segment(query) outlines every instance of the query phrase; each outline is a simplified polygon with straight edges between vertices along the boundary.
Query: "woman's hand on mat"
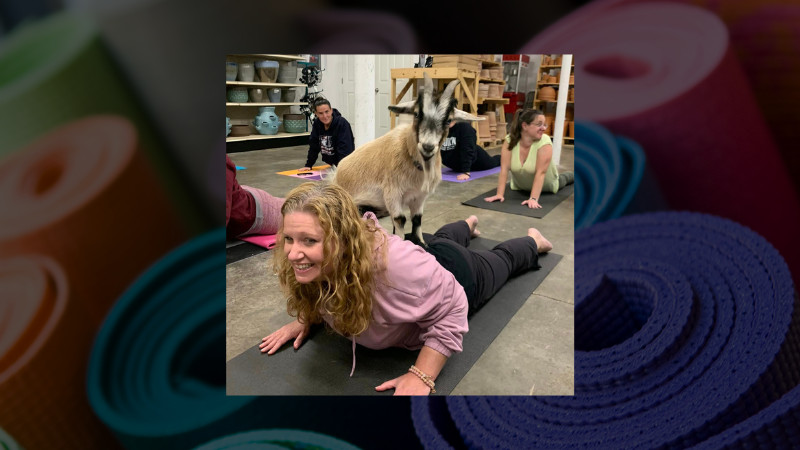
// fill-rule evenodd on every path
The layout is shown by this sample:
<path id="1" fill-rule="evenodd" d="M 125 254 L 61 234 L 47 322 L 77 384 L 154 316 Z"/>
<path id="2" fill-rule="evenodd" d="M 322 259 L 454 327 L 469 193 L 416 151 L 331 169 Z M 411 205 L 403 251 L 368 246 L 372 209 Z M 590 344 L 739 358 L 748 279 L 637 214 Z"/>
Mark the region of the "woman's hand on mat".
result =
<path id="1" fill-rule="evenodd" d="M 493 202 L 499 200 L 500 202 L 504 202 L 504 196 L 498 195 L 493 195 L 495 196 L 488 197 L 484 199 L 487 202 Z"/>
<path id="2" fill-rule="evenodd" d="M 538 202 L 536 199 L 529 198 L 531 199 L 526 200 L 521 203 L 522 205 L 526 205 L 530 208 L 542 208 L 542 207 Z"/>
<path id="3" fill-rule="evenodd" d="M 295 320 L 269 335 L 263 338 L 262 342 L 259 346 L 262 353 L 267 352 L 268 356 L 274 353 L 288 341 L 294 338 L 294 348 L 298 349 L 309 332 L 310 326 L 307 324 L 301 324 L 299 321 Z"/>
<path id="4" fill-rule="evenodd" d="M 430 395 L 430 388 L 418 377 L 412 373 L 407 373 L 399 377 L 388 381 L 387 381 L 376 387 L 376 391 L 383 391 L 394 388 L 395 390 L 394 395 Z"/>
<path id="5" fill-rule="evenodd" d="M 470 177 L 470 175 L 466 173 L 462 173 L 457 175 L 457 180 L 468 180 Z"/>

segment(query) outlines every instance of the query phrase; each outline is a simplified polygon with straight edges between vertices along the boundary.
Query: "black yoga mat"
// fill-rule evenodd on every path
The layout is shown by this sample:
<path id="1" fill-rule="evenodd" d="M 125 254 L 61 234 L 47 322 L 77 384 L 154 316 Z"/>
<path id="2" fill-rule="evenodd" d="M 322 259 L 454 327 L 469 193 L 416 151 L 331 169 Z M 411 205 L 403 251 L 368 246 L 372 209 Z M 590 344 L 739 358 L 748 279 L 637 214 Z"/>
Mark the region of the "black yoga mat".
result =
<path id="1" fill-rule="evenodd" d="M 394 391 L 376 392 L 373 387 L 404 374 L 416 359 L 418 352 L 397 348 L 371 350 L 359 345 L 356 348 L 356 367 L 353 377 L 349 377 L 352 364 L 352 342 L 321 327 L 314 327 L 310 336 L 296 352 L 289 342 L 274 355 L 261 354 L 257 342 L 249 349 L 227 363 L 226 393 L 232 395 L 392 395 Z M 563 256 L 552 254 L 541 255 L 539 262 L 542 268 L 512 279 L 482 308 L 469 319 L 469 332 L 465 335 L 463 345 L 464 351 L 451 357 L 436 381 L 437 396 L 449 394 L 537 287 Z M 478 237 L 472 241 L 470 249 L 490 249 L 498 242 Z M 263 330 L 265 335 L 272 330 Z"/>
<path id="2" fill-rule="evenodd" d="M 226 244 L 226 265 L 248 258 L 267 251 L 267 249 L 244 241 L 239 241 Z"/>
<path id="3" fill-rule="evenodd" d="M 554 207 L 574 193 L 574 184 L 571 184 L 561 189 L 556 194 L 548 193 L 541 193 L 539 201 L 542 208 L 536 209 L 520 204 L 529 198 L 529 191 L 517 191 L 511 190 L 510 185 L 507 183 L 504 196 L 504 201 L 486 202 L 484 198 L 492 196 L 496 194 L 496 189 L 493 189 L 462 203 L 462 204 L 479 208 L 532 217 L 538 218 L 542 218 L 551 211 Z"/>

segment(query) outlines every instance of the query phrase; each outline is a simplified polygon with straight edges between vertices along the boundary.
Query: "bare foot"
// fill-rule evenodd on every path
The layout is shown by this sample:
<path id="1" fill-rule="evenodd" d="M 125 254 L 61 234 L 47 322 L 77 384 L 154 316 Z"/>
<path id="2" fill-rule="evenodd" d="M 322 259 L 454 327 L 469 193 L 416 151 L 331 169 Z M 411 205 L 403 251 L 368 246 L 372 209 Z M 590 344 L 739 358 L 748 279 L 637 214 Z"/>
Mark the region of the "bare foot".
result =
<path id="1" fill-rule="evenodd" d="M 536 243 L 538 251 L 538 253 L 544 253 L 548 252 L 553 249 L 552 243 L 548 240 L 535 228 L 528 228 L 528 236 L 532 237 Z"/>
<path id="2" fill-rule="evenodd" d="M 477 216 L 473 215 L 472 215 L 465 219 L 470 229 L 470 238 L 474 238 L 480 235 L 480 231 L 478 229 L 477 231 L 478 220 Z"/>

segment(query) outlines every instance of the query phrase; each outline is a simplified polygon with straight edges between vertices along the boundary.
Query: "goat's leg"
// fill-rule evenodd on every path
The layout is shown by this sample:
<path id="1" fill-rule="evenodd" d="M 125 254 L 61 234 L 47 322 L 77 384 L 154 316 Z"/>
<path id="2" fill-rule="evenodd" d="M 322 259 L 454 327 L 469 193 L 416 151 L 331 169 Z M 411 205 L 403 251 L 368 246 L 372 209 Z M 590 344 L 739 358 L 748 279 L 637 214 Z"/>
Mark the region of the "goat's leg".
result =
<path id="1" fill-rule="evenodd" d="M 422 245 L 425 245 L 422 235 L 421 228 L 423 208 L 426 195 L 421 195 L 409 199 L 409 207 L 411 216 L 412 228 L 411 233 L 416 236 L 416 237 Z"/>
<path id="2" fill-rule="evenodd" d="M 387 210 L 392 218 L 393 224 L 393 233 L 400 236 L 404 236 L 404 229 L 407 218 L 404 214 L 402 200 L 401 196 L 385 195 L 384 200 Z"/>

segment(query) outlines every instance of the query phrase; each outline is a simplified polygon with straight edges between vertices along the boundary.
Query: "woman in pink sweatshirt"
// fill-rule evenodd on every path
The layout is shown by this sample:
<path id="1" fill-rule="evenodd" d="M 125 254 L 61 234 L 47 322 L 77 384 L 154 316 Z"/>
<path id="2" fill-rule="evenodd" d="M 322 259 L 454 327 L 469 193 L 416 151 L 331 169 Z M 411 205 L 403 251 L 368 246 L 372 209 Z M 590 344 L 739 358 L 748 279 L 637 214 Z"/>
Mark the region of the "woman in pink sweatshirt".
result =
<path id="1" fill-rule="evenodd" d="M 384 230 L 371 212 L 361 217 L 350 195 L 338 185 L 323 183 L 303 183 L 289 193 L 281 210 L 283 221 L 273 262 L 282 287 L 288 298 L 288 312 L 297 319 L 261 340 L 260 351 L 272 354 L 291 339 L 297 349 L 307 335 L 312 324 L 324 322 L 353 342 L 353 371 L 355 367 L 355 343 L 374 349 L 401 347 L 420 351 L 415 364 L 405 373 L 376 387 L 380 391 L 395 388 L 395 395 L 426 395 L 434 391 L 434 381 L 450 355 L 462 351 L 462 337 L 468 330 L 467 317 L 498 291 L 509 277 L 538 267 L 538 254 L 551 250 L 553 246 L 532 227 L 527 236 L 500 243 L 492 251 L 473 251 L 466 248 L 470 238 L 478 234 L 476 217 L 444 226 L 428 242 L 427 250 Z"/>

